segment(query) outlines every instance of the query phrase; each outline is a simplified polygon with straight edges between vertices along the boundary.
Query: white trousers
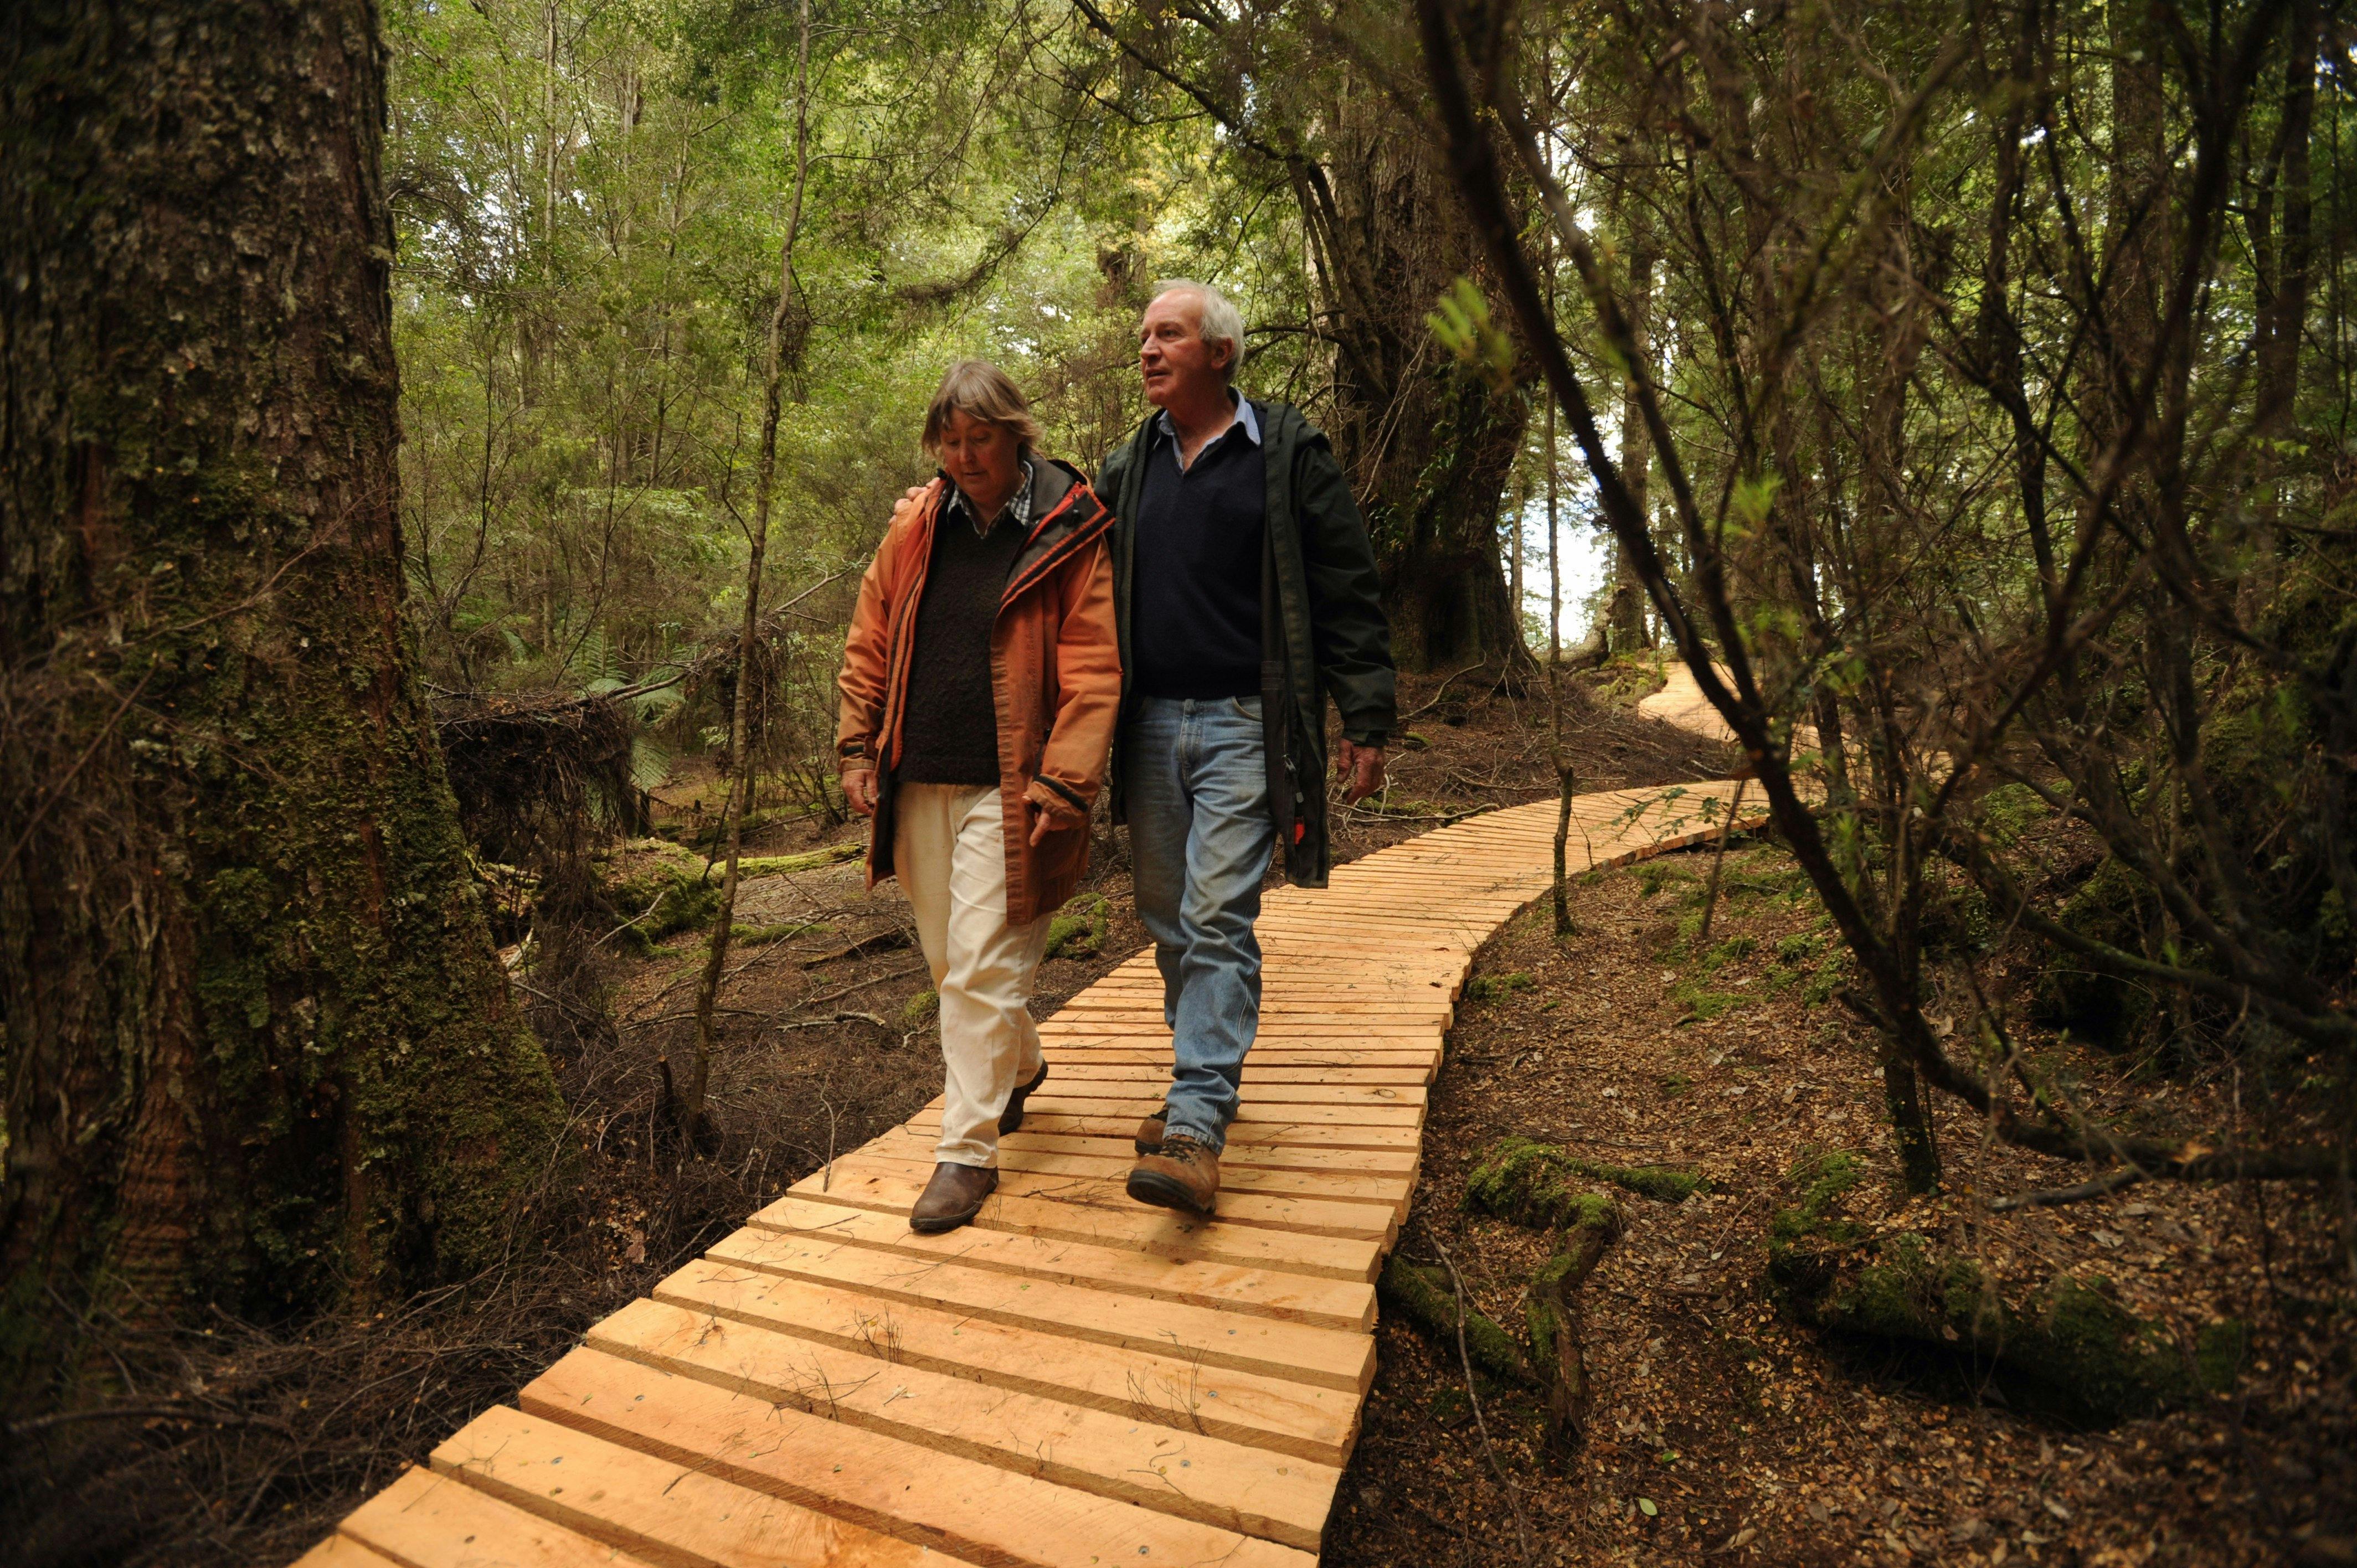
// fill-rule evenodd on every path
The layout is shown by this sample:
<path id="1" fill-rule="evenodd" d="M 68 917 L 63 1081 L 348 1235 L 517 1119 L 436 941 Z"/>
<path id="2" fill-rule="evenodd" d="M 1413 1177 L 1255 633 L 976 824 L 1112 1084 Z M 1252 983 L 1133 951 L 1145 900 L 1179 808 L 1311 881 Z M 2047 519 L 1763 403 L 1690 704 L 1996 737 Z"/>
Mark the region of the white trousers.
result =
<path id="1" fill-rule="evenodd" d="M 935 1155 L 940 1162 L 993 1168 L 997 1163 L 997 1122 L 1017 1084 L 1031 1080 L 1044 1062 L 1039 1034 L 1027 1007 L 1050 922 L 1045 915 L 1025 926 L 1010 926 L 1006 918 L 1006 877 L 1000 791 L 996 788 L 911 783 L 896 786 L 894 861 L 897 875 L 912 907 L 920 940 L 938 993 L 945 1079 L 942 1134 Z"/>

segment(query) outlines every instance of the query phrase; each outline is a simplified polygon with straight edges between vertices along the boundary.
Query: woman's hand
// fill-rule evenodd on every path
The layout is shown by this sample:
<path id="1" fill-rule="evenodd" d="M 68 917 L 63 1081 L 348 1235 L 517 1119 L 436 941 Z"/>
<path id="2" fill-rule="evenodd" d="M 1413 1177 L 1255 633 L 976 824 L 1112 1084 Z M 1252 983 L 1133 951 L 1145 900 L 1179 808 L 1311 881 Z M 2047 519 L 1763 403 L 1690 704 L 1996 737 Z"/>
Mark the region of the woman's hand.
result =
<path id="1" fill-rule="evenodd" d="M 871 766 L 845 769 L 841 776 L 841 784 L 847 804 L 861 816 L 873 818 L 877 808 L 876 771 Z"/>
<path id="2" fill-rule="evenodd" d="M 1026 800 L 1032 811 L 1032 823 L 1028 836 L 1029 844 L 1035 848 L 1042 844 L 1051 832 L 1086 827 L 1089 820 L 1088 814 L 1043 784 L 1036 781 L 1027 792 Z"/>

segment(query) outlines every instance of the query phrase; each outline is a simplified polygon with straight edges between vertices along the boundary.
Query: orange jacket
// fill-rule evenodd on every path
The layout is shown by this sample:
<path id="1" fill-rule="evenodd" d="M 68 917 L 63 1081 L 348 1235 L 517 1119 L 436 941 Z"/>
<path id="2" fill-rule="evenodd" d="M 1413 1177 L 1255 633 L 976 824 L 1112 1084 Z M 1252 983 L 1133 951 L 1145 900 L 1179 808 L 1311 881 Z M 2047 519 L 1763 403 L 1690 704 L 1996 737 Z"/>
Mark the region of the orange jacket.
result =
<path id="1" fill-rule="evenodd" d="M 1035 457 L 1030 533 L 1011 569 L 991 636 L 991 671 L 996 716 L 1010 924 L 1025 924 L 1054 909 L 1073 893 L 1087 865 L 1089 811 L 1102 784 L 1118 712 L 1121 682 L 1106 535 L 1111 516 L 1076 468 Z M 893 874 L 892 769 L 899 760 L 917 614 L 929 569 L 936 519 L 949 493 L 948 481 L 938 478 L 919 497 L 900 503 L 864 578 L 846 639 L 837 736 L 839 767 L 877 768 L 878 801 L 867 861 L 869 885 Z M 1048 815 L 1052 829 L 1036 848 L 1029 843 L 1033 806 Z"/>

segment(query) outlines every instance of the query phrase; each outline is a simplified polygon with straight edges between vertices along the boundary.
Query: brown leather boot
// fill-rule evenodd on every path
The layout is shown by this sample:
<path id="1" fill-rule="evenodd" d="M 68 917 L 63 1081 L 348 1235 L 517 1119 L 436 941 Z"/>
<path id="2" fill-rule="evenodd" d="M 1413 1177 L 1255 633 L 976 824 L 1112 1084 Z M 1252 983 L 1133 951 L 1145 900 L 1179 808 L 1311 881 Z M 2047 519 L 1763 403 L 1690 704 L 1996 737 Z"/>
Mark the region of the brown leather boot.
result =
<path id="1" fill-rule="evenodd" d="M 1142 1120 L 1134 1137 L 1134 1147 L 1140 1155 L 1159 1153 L 1164 1140 L 1167 1119 L 1167 1108 L 1157 1110 Z"/>
<path id="2" fill-rule="evenodd" d="M 997 1170 L 943 1162 L 937 1165 L 930 1182 L 910 1210 L 909 1226 L 916 1232 L 931 1234 L 949 1231 L 971 1222 L 998 1183 Z"/>
<path id="3" fill-rule="evenodd" d="M 1037 1075 L 1028 1082 L 1016 1087 L 998 1122 L 998 1130 L 1003 1134 L 1014 1133 L 1021 1128 L 1024 1117 L 1024 1107 L 1028 1096 L 1041 1086 L 1048 1077 L 1048 1065 L 1044 1060 Z"/>
<path id="4" fill-rule="evenodd" d="M 1220 1181 L 1218 1155 L 1184 1133 L 1165 1137 L 1157 1152 L 1139 1158 L 1125 1183 L 1128 1196 L 1136 1201 L 1207 1216 L 1213 1214 Z"/>

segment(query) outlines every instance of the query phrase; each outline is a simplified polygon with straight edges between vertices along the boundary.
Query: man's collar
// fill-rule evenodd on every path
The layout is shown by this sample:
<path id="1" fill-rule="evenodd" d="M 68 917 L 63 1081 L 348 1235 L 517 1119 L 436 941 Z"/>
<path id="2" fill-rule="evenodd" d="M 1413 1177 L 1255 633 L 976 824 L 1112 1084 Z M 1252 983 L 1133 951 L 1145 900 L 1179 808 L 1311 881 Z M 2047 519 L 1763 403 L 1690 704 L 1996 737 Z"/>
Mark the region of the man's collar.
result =
<path id="1" fill-rule="evenodd" d="M 1021 479 L 1000 515 L 1011 515 L 1018 528 L 1028 533 L 1031 518 L 1036 473 L 1033 461 L 1028 457 L 1020 460 Z M 985 535 L 998 520 L 993 518 L 986 526 L 978 521 L 973 504 L 954 481 L 948 481 L 949 499 L 946 509 L 963 512 L 970 525 Z"/>
<path id="2" fill-rule="evenodd" d="M 1248 440 L 1257 446 L 1263 442 L 1260 425 L 1250 399 L 1231 389 L 1230 394 L 1235 405 L 1230 424 L 1211 438 L 1217 439 L 1225 435 L 1227 430 L 1240 425 Z M 1159 434 L 1176 440 L 1177 435 L 1175 424 L 1167 409 L 1157 414 L 1155 426 Z"/>

